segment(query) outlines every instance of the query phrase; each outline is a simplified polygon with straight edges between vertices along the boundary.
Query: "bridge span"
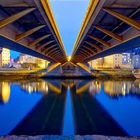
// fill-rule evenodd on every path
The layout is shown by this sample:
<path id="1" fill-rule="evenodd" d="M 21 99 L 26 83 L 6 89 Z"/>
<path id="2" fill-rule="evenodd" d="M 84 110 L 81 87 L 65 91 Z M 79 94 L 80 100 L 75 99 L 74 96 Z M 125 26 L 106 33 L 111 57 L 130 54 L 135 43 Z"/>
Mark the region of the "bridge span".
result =
<path id="1" fill-rule="evenodd" d="M 55 66 L 58 64 L 62 65 L 70 61 L 74 64 L 81 67 L 87 71 L 89 71 L 86 63 L 92 60 L 109 55 L 117 53 L 121 53 L 131 49 L 136 48 L 140 46 L 140 0 L 102 0 L 91 0 L 80 30 L 76 41 L 73 50 L 70 60 L 68 60 L 66 54 L 56 23 L 48 0 L 0 0 L 0 46 L 23 53 L 38 57 L 43 59 L 48 60 Z"/>
<path id="2" fill-rule="evenodd" d="M 48 60 L 51 62 L 56 62 L 65 63 L 67 60 L 66 54 L 64 48 L 55 20 L 51 9 L 48 1 L 46 0 L 0 0 L 0 46 L 3 47 L 23 53 L 38 57 L 43 59 Z"/>
<path id="3" fill-rule="evenodd" d="M 83 22 L 72 53 L 72 62 L 75 63 L 81 62 L 85 62 L 109 55 L 117 53 L 121 53 L 131 49 L 136 48 L 140 46 L 140 1 L 138 0 L 91 0 L 85 17 Z"/>

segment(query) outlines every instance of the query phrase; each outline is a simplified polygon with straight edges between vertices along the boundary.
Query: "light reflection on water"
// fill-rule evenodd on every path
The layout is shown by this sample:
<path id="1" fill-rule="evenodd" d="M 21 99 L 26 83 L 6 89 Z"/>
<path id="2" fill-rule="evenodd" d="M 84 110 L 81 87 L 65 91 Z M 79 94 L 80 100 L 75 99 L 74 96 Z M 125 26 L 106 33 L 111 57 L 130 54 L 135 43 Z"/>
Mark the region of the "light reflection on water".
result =
<path id="1" fill-rule="evenodd" d="M 66 98 L 65 111 L 64 115 L 63 130 L 63 135 L 67 136 L 72 135 L 74 135 L 74 120 L 72 111 L 72 107 L 71 94 L 70 96 L 71 92 L 70 94 L 70 88 L 68 87 Z"/>
<path id="2" fill-rule="evenodd" d="M 89 81 L 87 80 L 44 80 L 40 79 L 38 80 L 32 80 L 10 81 L 6 80 L 0 82 L 0 115 L 0 135 L 15 134 L 35 135 L 40 134 L 48 134 L 67 135 L 82 134 L 80 135 L 92 134 L 115 135 L 130 135 L 134 136 L 139 135 L 140 137 L 140 122 L 139 118 L 140 112 L 140 80 L 132 81 L 116 81 L 110 80 L 106 81 L 94 80 Z M 11 115 L 9 119 L 9 114 Z"/>

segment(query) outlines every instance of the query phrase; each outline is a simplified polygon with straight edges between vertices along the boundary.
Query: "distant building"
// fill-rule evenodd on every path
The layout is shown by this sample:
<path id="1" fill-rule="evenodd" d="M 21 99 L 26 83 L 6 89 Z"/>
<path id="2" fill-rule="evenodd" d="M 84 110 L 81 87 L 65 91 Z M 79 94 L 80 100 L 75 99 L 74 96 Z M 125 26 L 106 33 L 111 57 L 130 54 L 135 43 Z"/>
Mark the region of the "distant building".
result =
<path id="1" fill-rule="evenodd" d="M 110 55 L 105 57 L 90 61 L 89 63 L 91 68 L 96 69 L 100 69 L 104 68 L 108 69 L 121 68 L 125 68 L 127 69 L 132 68 L 132 62 L 130 53 L 124 53 L 122 54 L 118 54 Z"/>
<path id="2" fill-rule="evenodd" d="M 0 67 L 2 67 L 10 63 L 10 50 L 5 48 L 0 48 Z"/>
<path id="3" fill-rule="evenodd" d="M 132 59 L 132 55 L 134 54 L 130 53 L 122 53 L 122 63 L 121 68 L 127 68 L 130 69 L 128 68 L 133 68 Z"/>
<path id="4" fill-rule="evenodd" d="M 48 67 L 49 61 L 38 58 L 36 58 L 36 64 L 39 66 L 37 67 L 44 68 Z"/>
<path id="5" fill-rule="evenodd" d="M 132 60 L 133 68 L 137 68 L 135 69 L 140 68 L 140 55 L 133 55 Z"/>
<path id="6" fill-rule="evenodd" d="M 24 63 L 36 63 L 36 58 L 32 56 L 24 54 L 21 54 L 19 58 L 19 63 L 23 64 Z"/>
<path id="7" fill-rule="evenodd" d="M 122 54 L 113 54 L 115 55 L 111 55 L 104 57 L 104 61 L 103 66 L 105 68 L 120 68 L 120 67 L 122 64 Z"/>
<path id="8" fill-rule="evenodd" d="M 24 54 L 21 54 L 19 58 L 19 63 L 22 64 L 26 63 L 29 64 L 34 64 L 39 67 L 42 68 L 46 68 L 48 66 L 49 62 L 50 61 L 44 60 L 39 58 Z"/>
<path id="9" fill-rule="evenodd" d="M 98 58 L 100 59 L 93 60 L 89 62 L 90 69 L 96 69 L 103 68 L 104 58 Z"/>
<path id="10" fill-rule="evenodd" d="M 126 64 L 131 63 L 131 54 L 129 53 L 123 53 L 122 56 L 122 64 Z"/>

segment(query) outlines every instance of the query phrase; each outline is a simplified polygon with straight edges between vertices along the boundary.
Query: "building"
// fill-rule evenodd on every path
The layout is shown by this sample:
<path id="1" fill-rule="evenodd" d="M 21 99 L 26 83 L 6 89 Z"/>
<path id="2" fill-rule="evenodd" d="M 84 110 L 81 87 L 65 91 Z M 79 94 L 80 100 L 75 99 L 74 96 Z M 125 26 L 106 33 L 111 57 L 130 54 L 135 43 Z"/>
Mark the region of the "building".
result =
<path id="1" fill-rule="evenodd" d="M 89 62 L 89 65 L 91 70 L 94 69 L 99 69 L 103 68 L 103 66 L 104 58 L 98 58 L 100 59 L 93 60 Z"/>
<path id="2" fill-rule="evenodd" d="M 122 58 L 120 54 L 113 54 L 115 55 L 111 55 L 104 57 L 103 68 L 119 68 L 121 64 L 121 60 Z"/>
<path id="3" fill-rule="evenodd" d="M 49 64 L 49 61 L 38 58 L 36 58 L 36 65 L 37 63 L 38 67 L 43 68 L 47 68 Z"/>
<path id="4" fill-rule="evenodd" d="M 131 54 L 129 53 L 123 53 L 122 56 L 122 64 L 126 64 L 131 63 Z"/>
<path id="5" fill-rule="evenodd" d="M 137 68 L 136 69 L 140 68 L 140 55 L 133 55 L 132 60 L 133 68 Z"/>
<path id="6" fill-rule="evenodd" d="M 132 68 L 132 63 L 131 54 L 129 53 L 124 53 L 120 54 L 115 54 L 111 55 L 101 58 L 99 58 L 95 60 L 90 61 L 89 63 L 91 68 L 96 69 L 103 69 L 101 68 L 106 69 L 113 69 L 118 68 L 127 69 Z"/>
<path id="7" fill-rule="evenodd" d="M 24 63 L 36 63 L 36 58 L 32 56 L 24 54 L 21 54 L 19 58 L 19 63 L 23 64 Z"/>
<path id="8" fill-rule="evenodd" d="M 90 61 L 90 66 L 94 69 L 100 69 L 104 68 L 108 69 L 113 68 L 120 68 L 120 67 L 122 64 L 122 54 L 113 54 L 115 55 L 110 55 L 105 57 Z"/>
<path id="9" fill-rule="evenodd" d="M 5 48 L 0 48 L 0 67 L 4 67 L 6 65 L 10 63 L 10 50 Z"/>
<path id="10" fill-rule="evenodd" d="M 50 61 L 44 60 L 39 58 L 24 54 L 21 54 L 19 58 L 19 63 L 22 64 L 26 64 L 24 63 L 29 64 L 34 64 L 34 66 L 36 66 L 40 68 L 46 68 L 48 66 L 49 62 Z"/>
<path id="11" fill-rule="evenodd" d="M 122 53 L 122 63 L 121 68 L 127 68 L 125 69 L 133 68 L 132 59 L 133 54 L 131 53 Z"/>

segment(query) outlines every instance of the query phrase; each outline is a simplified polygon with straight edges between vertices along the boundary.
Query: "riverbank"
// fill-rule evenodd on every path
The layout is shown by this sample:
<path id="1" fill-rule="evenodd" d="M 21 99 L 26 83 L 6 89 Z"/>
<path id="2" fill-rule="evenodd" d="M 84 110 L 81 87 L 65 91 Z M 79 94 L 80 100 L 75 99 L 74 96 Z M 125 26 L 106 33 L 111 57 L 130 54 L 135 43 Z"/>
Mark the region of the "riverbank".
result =
<path id="1" fill-rule="evenodd" d="M 42 76 L 43 72 L 42 73 L 43 69 L 34 69 L 30 70 L 24 69 L 16 70 L 18 69 L 0 69 L 0 79 L 7 79 L 5 78 L 12 79 L 18 79 L 16 80 L 21 79 L 27 79 L 33 77 L 34 77 L 38 78 Z"/>
<path id="2" fill-rule="evenodd" d="M 140 140 L 140 138 L 136 137 L 121 137 L 109 136 L 93 135 L 79 136 L 81 135 L 71 136 L 65 136 L 49 135 L 40 135 L 38 136 L 10 136 L 0 137 L 0 140 Z"/>
<path id="3" fill-rule="evenodd" d="M 112 70 L 114 69 L 102 70 L 104 69 L 97 71 L 92 72 L 94 73 L 93 74 L 96 78 L 103 79 L 101 78 L 105 79 L 103 78 L 107 79 L 112 78 L 117 79 L 128 78 L 135 79 L 134 74 L 133 76 L 132 70 L 124 70 L 118 69 Z"/>
<path id="4" fill-rule="evenodd" d="M 87 76 L 85 75 L 74 76 L 60 75 L 56 76 L 58 75 L 47 75 L 47 70 L 40 69 L 28 70 L 15 70 L 17 69 L 11 70 L 11 69 L 9 70 L 0 70 L 0 79 L 7 79 L 5 78 L 12 79 L 21 79 L 38 78 L 47 78 L 51 79 L 49 78 L 55 79 L 53 78 L 65 79 L 63 78 L 76 79 L 94 78 L 101 79 L 119 79 L 117 80 L 122 79 L 135 79 L 134 75 L 132 74 L 132 70 L 104 70 L 94 71 L 92 72 L 92 76 L 88 75 Z"/>

